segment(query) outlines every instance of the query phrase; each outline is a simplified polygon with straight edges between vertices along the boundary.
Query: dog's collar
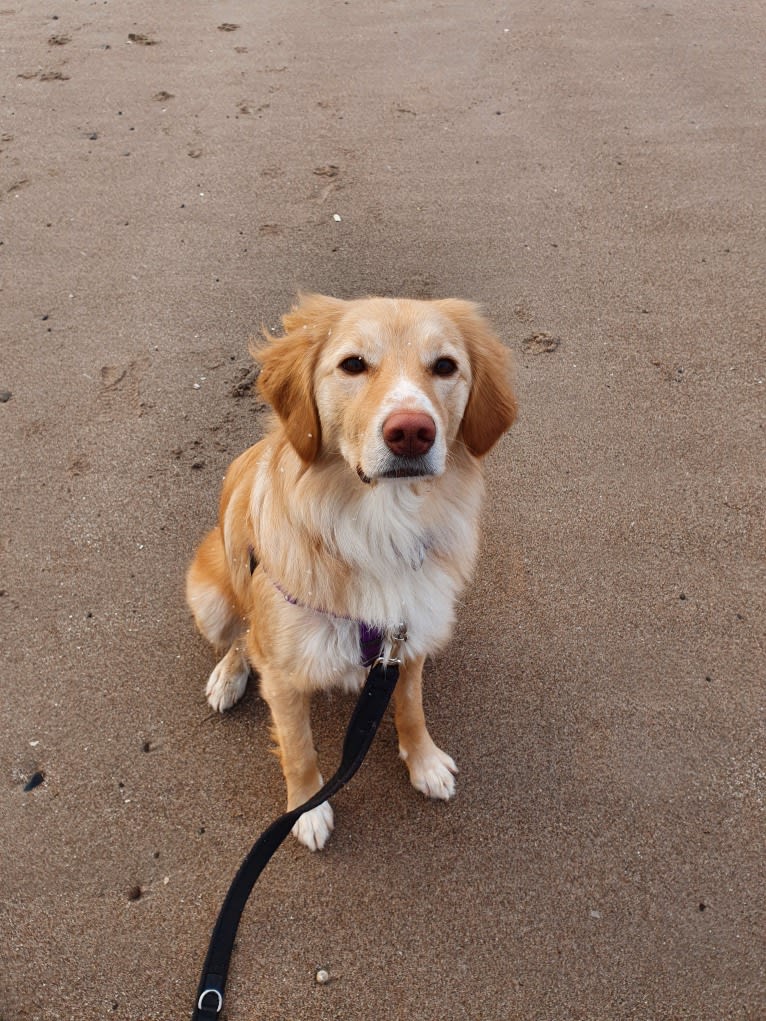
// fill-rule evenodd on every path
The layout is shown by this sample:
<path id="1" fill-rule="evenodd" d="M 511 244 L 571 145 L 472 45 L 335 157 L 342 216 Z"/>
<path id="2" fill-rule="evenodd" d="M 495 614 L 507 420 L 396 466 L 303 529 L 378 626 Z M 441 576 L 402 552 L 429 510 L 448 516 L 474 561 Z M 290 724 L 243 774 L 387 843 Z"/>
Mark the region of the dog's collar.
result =
<path id="1" fill-rule="evenodd" d="M 266 574 L 271 583 L 287 602 L 333 618 L 351 621 L 357 624 L 359 637 L 360 651 L 360 662 L 365 668 L 370 667 L 383 655 L 386 636 L 384 630 L 368 623 L 348 616 L 337 614 L 302 603 L 283 588 L 279 582 Z M 251 545 L 248 549 L 250 573 L 253 574 L 258 564 L 253 548 Z"/>

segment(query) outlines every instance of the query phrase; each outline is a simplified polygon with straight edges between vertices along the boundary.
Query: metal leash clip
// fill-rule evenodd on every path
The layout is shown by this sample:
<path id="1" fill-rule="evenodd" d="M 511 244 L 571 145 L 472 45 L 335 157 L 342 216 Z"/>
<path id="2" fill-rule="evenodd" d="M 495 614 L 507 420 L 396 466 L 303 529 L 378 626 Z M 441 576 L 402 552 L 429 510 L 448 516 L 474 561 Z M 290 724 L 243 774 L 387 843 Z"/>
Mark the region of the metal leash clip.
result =
<path id="1" fill-rule="evenodd" d="M 385 666 L 401 666 L 402 661 L 399 658 L 400 645 L 407 640 L 407 626 L 405 622 L 400 622 L 390 638 L 390 646 L 387 656 L 384 652 L 372 663 L 373 667 L 381 664 Z"/>

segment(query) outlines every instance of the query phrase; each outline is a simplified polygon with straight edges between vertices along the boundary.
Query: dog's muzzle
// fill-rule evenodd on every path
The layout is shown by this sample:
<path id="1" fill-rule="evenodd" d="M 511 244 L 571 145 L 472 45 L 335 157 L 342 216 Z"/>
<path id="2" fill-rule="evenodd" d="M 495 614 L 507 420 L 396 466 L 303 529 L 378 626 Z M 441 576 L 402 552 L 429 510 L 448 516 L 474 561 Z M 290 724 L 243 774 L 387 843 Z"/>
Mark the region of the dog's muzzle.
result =
<path id="1" fill-rule="evenodd" d="M 382 423 L 380 437 L 381 443 L 370 474 L 359 465 L 356 470 L 360 479 L 367 485 L 376 479 L 409 479 L 433 476 L 441 473 L 435 451 L 440 446 L 437 442 L 438 429 L 432 416 L 422 411 L 401 410 L 390 412 Z"/>
<path id="2" fill-rule="evenodd" d="M 370 475 L 366 474 L 360 465 L 355 469 L 362 482 L 369 484 L 377 479 L 401 479 L 431 477 L 439 474 L 432 462 L 432 458 L 426 456 L 413 458 L 389 457 Z"/>

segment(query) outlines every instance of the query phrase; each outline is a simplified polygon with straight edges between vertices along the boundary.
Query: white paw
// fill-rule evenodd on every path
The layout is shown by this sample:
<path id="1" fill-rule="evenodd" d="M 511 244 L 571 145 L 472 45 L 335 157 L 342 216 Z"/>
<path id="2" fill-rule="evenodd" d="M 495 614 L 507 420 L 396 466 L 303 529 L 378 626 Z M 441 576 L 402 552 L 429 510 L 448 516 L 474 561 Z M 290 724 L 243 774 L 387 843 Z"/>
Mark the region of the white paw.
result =
<path id="1" fill-rule="evenodd" d="M 453 759 L 447 754 L 434 745 L 428 753 L 418 756 L 412 755 L 408 756 L 401 751 L 402 758 L 406 761 L 413 786 L 428 797 L 446 800 L 452 797 L 455 792 L 455 784 L 454 775 L 459 771 Z"/>
<path id="2" fill-rule="evenodd" d="M 295 824 L 292 831 L 296 838 L 310 850 L 321 850 L 326 843 L 333 829 L 334 823 L 333 812 L 329 802 L 325 802 L 317 807 L 303 814 Z"/>
<path id="3" fill-rule="evenodd" d="M 234 663 L 228 653 L 214 668 L 207 683 L 206 690 L 207 699 L 213 710 L 223 712 L 230 708 L 241 699 L 245 691 L 249 675 L 249 669 L 238 656 Z"/>

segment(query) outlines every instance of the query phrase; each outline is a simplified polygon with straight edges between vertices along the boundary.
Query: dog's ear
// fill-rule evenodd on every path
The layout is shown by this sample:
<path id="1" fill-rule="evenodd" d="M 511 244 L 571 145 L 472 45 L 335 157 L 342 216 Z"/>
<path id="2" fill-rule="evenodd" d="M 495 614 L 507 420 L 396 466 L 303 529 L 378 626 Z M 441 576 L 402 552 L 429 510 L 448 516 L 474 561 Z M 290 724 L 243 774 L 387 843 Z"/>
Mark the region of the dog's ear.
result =
<path id="1" fill-rule="evenodd" d="M 299 296 L 299 301 L 282 320 L 284 334 L 276 339 L 263 330 L 264 342 L 251 344 L 251 353 L 261 365 L 257 386 L 263 396 L 273 407 L 283 424 L 289 441 L 304 462 L 310 463 L 317 459 L 321 446 L 321 427 L 314 394 L 314 372 L 319 351 L 343 312 L 345 303 L 341 300 L 315 294 Z"/>
<path id="2" fill-rule="evenodd" d="M 516 417 L 517 406 L 510 380 L 510 355 L 473 303 L 451 299 L 434 303 L 456 324 L 466 345 L 472 369 L 472 385 L 461 425 L 462 438 L 470 453 L 477 457 L 485 455 L 513 423 Z"/>

